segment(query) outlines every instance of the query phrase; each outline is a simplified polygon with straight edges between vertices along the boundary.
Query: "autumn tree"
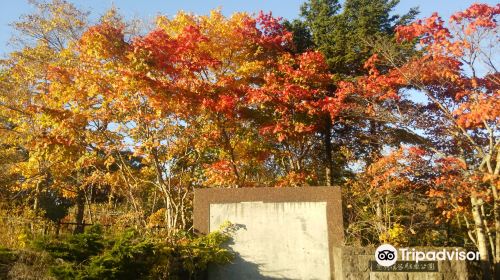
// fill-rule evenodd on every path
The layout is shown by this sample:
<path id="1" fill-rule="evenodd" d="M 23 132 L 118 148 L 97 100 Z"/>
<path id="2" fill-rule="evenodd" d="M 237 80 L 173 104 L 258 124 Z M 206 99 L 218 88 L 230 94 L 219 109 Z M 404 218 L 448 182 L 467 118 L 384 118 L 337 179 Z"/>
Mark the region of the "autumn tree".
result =
<path id="1" fill-rule="evenodd" d="M 418 115 L 407 111 L 405 117 L 400 119 L 401 126 L 411 124 L 422 131 L 421 135 L 425 140 L 424 147 L 434 154 L 435 164 L 429 162 L 429 166 L 435 166 L 438 173 L 434 182 L 429 188 L 429 195 L 439 199 L 438 205 L 448 219 L 457 214 L 470 221 L 471 238 L 480 252 L 485 272 L 485 277 L 489 277 L 489 264 L 493 263 L 498 272 L 500 238 L 498 214 L 498 174 L 500 170 L 498 129 L 499 111 L 498 96 L 499 90 L 498 75 L 495 55 L 498 51 L 498 34 L 497 18 L 500 11 L 500 6 L 489 6 L 485 4 L 474 4 L 465 11 L 454 14 L 447 25 L 436 13 L 429 18 L 396 28 L 400 42 L 415 40 L 418 44 L 419 55 L 406 60 L 397 57 L 393 49 L 383 46 L 379 48 L 378 56 L 374 57 L 370 67 L 370 75 L 358 81 L 358 90 L 368 95 L 379 94 L 392 94 L 391 98 L 400 102 L 408 102 L 410 93 L 421 93 L 425 102 L 416 105 Z M 388 65 L 392 68 L 384 74 L 379 71 L 377 66 Z M 414 91 L 409 92 L 400 90 L 403 86 Z"/>
<path id="2" fill-rule="evenodd" d="M 107 121 L 102 111 L 106 109 L 98 93 L 105 84 L 97 85 L 104 80 L 95 79 L 97 72 L 84 78 L 78 74 L 87 74 L 83 59 L 75 55 L 75 47 L 81 39 L 87 26 L 87 14 L 66 1 L 54 1 L 50 3 L 32 2 L 38 10 L 33 14 L 24 16 L 21 21 L 14 24 L 19 33 L 14 41 L 23 49 L 12 53 L 3 63 L 5 75 L 2 80 L 3 109 L 6 115 L 10 115 L 7 133 L 1 139 L 24 156 L 9 166 L 9 170 L 17 177 L 13 183 L 13 190 L 19 193 L 26 193 L 36 213 L 40 208 L 40 194 L 63 197 L 71 200 L 75 206 L 76 232 L 82 232 L 85 214 L 93 223 L 93 214 L 90 207 L 93 195 L 100 190 L 112 188 L 113 184 L 119 182 L 110 172 L 112 165 L 108 155 L 102 148 L 102 144 L 110 138 L 115 140 L 106 129 Z"/>
<path id="3" fill-rule="evenodd" d="M 304 185 L 314 171 L 310 162 L 313 157 L 310 147 L 316 126 L 309 123 L 314 115 L 324 110 L 335 113 L 330 107 L 342 100 L 325 99 L 325 88 L 330 82 L 323 56 L 314 52 L 297 55 L 291 54 L 291 36 L 278 19 L 263 13 L 255 17 L 240 12 L 227 18 L 218 11 L 213 11 L 210 15 L 202 16 L 180 13 L 172 18 L 160 16 L 154 29 L 141 36 L 126 34 L 125 25 L 115 14 L 108 14 L 97 24 L 86 29 L 82 36 L 59 52 L 61 60 L 47 65 L 49 83 L 47 93 L 40 97 L 43 102 L 35 109 L 44 119 L 50 133 L 59 140 L 51 144 L 69 154 L 61 154 L 62 160 L 50 159 L 63 165 L 53 165 L 65 174 L 77 174 L 79 179 L 71 184 L 79 191 L 98 186 L 109 186 L 127 199 L 137 222 L 146 224 L 149 218 L 164 216 L 164 226 L 173 231 L 190 227 L 192 190 L 197 186 L 235 187 L 290 185 Z M 297 149 L 303 149 L 300 154 L 296 154 Z"/>
<path id="4" fill-rule="evenodd" d="M 314 0 L 305 2 L 301 8 L 301 18 L 287 23 L 287 27 L 294 33 L 295 51 L 300 52 L 310 49 L 314 49 L 323 53 L 335 82 L 330 86 L 328 96 L 335 98 L 336 83 L 343 80 L 349 80 L 357 76 L 365 74 L 364 63 L 374 52 L 371 41 L 387 41 L 395 44 L 393 37 L 395 28 L 398 24 L 402 24 L 413 18 L 417 12 L 416 8 L 403 15 L 393 15 L 393 10 L 399 1 L 360 1 L 356 0 L 343 2 L 337 1 Z M 384 136 L 390 141 L 394 141 L 396 146 L 409 139 L 398 139 L 398 132 L 387 127 L 388 119 L 381 115 L 369 114 L 363 109 L 372 106 L 363 99 L 349 98 L 344 102 L 352 105 L 334 119 L 326 114 L 317 121 L 320 125 L 323 144 L 320 148 L 324 157 L 323 165 L 325 177 L 324 184 L 341 183 L 353 173 L 348 169 L 349 154 L 355 154 L 359 158 L 363 157 L 369 165 L 373 159 L 378 157 L 383 145 L 377 140 Z"/>
<path id="5" fill-rule="evenodd" d="M 276 162 L 285 175 L 278 179 L 280 185 L 296 186 L 312 184 L 317 185 L 321 182 L 320 174 L 317 170 L 321 163 L 316 160 L 321 145 L 316 144 L 318 140 L 315 134 L 321 126 L 317 122 L 326 112 L 334 117 L 342 111 L 342 104 L 345 97 L 340 95 L 336 98 L 328 97 L 327 92 L 332 83 L 332 77 L 328 72 L 326 63 L 322 54 L 318 52 L 307 52 L 297 55 L 287 54 L 283 55 L 278 62 L 276 69 L 272 69 L 264 76 L 264 82 L 260 88 L 250 91 L 249 96 L 250 104 L 258 107 L 261 117 L 259 125 L 259 130 L 263 137 L 272 144 L 270 150 Z"/>
<path id="6" fill-rule="evenodd" d="M 37 212 L 40 207 L 40 194 L 48 192 L 56 174 L 65 170 L 52 169 L 53 165 L 57 160 L 49 159 L 57 153 L 51 153 L 50 140 L 50 130 L 46 124 L 50 121 L 37 110 L 43 103 L 40 98 L 49 91 L 49 64 L 62 62 L 60 52 L 73 40 L 77 39 L 86 24 L 86 13 L 78 11 L 73 5 L 63 1 L 56 1 L 52 3 L 32 2 L 37 11 L 33 14 L 24 16 L 20 21 L 13 24 L 17 34 L 13 41 L 15 46 L 20 46 L 22 50 L 13 52 L 8 58 L 2 61 L 2 82 L 0 107 L 4 128 L 1 140 L 6 152 L 14 152 L 18 155 L 13 162 L 1 162 L 9 165 L 9 172 L 15 176 L 16 180 L 11 182 L 13 193 L 28 193 L 33 202 L 33 209 Z"/>

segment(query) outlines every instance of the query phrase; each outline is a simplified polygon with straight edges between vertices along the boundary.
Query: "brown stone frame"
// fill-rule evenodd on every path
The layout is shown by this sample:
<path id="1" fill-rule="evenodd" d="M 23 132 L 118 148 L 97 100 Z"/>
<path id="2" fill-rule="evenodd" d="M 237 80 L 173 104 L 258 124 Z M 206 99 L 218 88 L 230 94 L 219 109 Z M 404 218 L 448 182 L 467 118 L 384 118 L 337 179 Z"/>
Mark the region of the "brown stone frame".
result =
<path id="1" fill-rule="evenodd" d="M 255 201 L 270 202 L 326 202 L 326 211 L 328 235 L 331 277 L 334 278 L 334 264 L 333 247 L 343 246 L 344 237 L 341 195 L 341 191 L 339 187 L 298 187 L 294 188 L 290 187 L 278 188 L 259 187 L 257 188 L 211 188 L 195 189 L 194 196 L 194 217 L 193 226 L 196 231 L 206 235 L 209 231 L 210 204 L 234 203 Z"/>

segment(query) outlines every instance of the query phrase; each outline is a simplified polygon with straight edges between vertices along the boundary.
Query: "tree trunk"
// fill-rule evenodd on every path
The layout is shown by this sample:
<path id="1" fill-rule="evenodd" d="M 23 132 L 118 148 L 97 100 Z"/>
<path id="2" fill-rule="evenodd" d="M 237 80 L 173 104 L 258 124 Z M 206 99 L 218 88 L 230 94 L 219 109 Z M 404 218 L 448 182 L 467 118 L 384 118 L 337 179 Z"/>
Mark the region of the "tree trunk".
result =
<path id="1" fill-rule="evenodd" d="M 76 222 L 76 226 L 74 232 L 74 234 L 83 233 L 84 231 L 84 220 L 85 200 L 85 196 L 82 190 L 79 190 L 76 199 L 76 218 L 75 216 Z"/>
<path id="2" fill-rule="evenodd" d="M 491 270 L 489 254 L 488 249 L 488 241 L 486 237 L 483 221 L 480 210 L 481 202 L 474 194 L 471 197 L 472 210 L 472 214 L 476 233 L 476 238 L 478 250 L 480 254 L 480 258 L 481 266 L 483 273 L 483 279 L 491 279 Z"/>
<path id="3" fill-rule="evenodd" d="M 331 141 L 332 136 L 331 131 L 332 127 L 332 123 L 331 119 L 329 115 L 328 114 L 325 118 L 325 124 L 323 134 L 323 138 L 325 154 L 324 162 L 325 172 L 325 185 L 328 186 L 332 186 L 333 184 L 333 172 L 332 149 L 332 145 Z"/>
<path id="4" fill-rule="evenodd" d="M 494 256 L 494 271 L 495 279 L 500 279 L 500 202 L 498 198 L 494 198 L 494 213 L 495 235 L 495 252 L 493 252 Z M 492 187 L 496 188 L 496 185 Z"/>
<path id="5" fill-rule="evenodd" d="M 56 226 L 55 233 L 56 237 L 59 237 L 61 225 L 61 220 L 58 220 L 56 224 Z"/>
<path id="6" fill-rule="evenodd" d="M 381 148 L 379 143 L 377 139 L 377 135 L 379 130 L 379 125 L 373 120 L 369 120 L 369 134 L 370 140 L 369 144 L 370 148 L 370 153 L 366 161 L 366 166 L 369 166 L 379 158 L 381 153 L 380 152 Z"/>
<path id="7" fill-rule="evenodd" d="M 33 205 L 33 209 L 35 213 L 38 213 L 39 208 L 40 190 L 40 182 L 38 182 L 36 183 L 35 192 Z"/>

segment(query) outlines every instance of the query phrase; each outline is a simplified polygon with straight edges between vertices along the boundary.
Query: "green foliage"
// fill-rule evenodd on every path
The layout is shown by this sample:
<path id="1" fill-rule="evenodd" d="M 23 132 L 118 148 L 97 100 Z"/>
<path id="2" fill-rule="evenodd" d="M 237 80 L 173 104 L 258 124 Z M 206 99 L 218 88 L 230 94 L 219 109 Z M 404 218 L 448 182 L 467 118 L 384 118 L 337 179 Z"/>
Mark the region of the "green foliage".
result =
<path id="1" fill-rule="evenodd" d="M 84 233 L 68 236 L 60 240 L 55 240 L 46 238 L 38 240 L 34 244 L 40 250 L 47 251 L 57 261 L 50 269 L 51 275 L 58 279 L 78 279 L 82 280 L 99 279 L 111 280 L 116 279 L 196 279 L 201 276 L 210 264 L 225 264 L 230 262 L 232 258 L 232 252 L 222 247 L 230 238 L 230 232 L 226 230 L 211 233 L 205 236 L 194 237 L 184 232 L 167 240 L 154 236 L 147 236 L 135 230 L 129 229 L 120 234 L 106 236 L 100 226 L 94 226 Z"/>
<path id="2" fill-rule="evenodd" d="M 92 256 L 99 254 L 104 248 L 104 238 L 102 234 L 102 227 L 97 225 L 89 228 L 89 230 L 82 234 L 71 235 L 64 240 L 43 239 L 35 241 L 35 247 L 47 251 L 55 258 L 59 258 L 65 261 L 75 262 L 80 263 L 88 259 Z"/>
<path id="3" fill-rule="evenodd" d="M 347 76 L 356 76 L 364 73 L 363 64 L 368 58 L 375 53 L 372 40 L 392 41 L 396 25 L 408 23 L 419 13 L 417 8 L 410 9 L 405 15 L 393 15 L 393 11 L 399 0 L 345 0 L 342 7 L 339 0 L 309 0 L 301 7 L 301 15 L 311 35 L 304 34 L 304 28 L 299 28 L 299 23 L 295 22 L 292 27 L 295 36 L 300 37 L 302 41 L 310 36 L 316 48 L 325 55 L 332 72 Z"/>
<path id="4" fill-rule="evenodd" d="M 153 241 L 148 239 L 142 240 L 136 231 L 128 230 L 118 237 L 111 248 L 107 249 L 102 255 L 95 256 L 91 258 L 88 264 L 80 273 L 76 279 L 143 279 L 147 277 L 150 271 L 160 260 L 163 254 L 157 247 Z"/>
<path id="5" fill-rule="evenodd" d="M 233 255 L 226 249 L 220 246 L 230 240 L 230 233 L 223 231 L 216 231 L 204 236 L 199 237 L 180 247 L 180 252 L 183 257 L 183 265 L 190 273 L 194 273 L 197 271 L 202 271 L 207 269 L 209 263 L 211 263 L 220 265 L 229 263 L 232 259 Z"/>
<path id="6" fill-rule="evenodd" d="M 313 39 L 308 27 L 306 23 L 297 19 L 291 21 L 285 21 L 284 24 L 287 30 L 291 31 L 293 34 L 294 53 L 302 53 L 313 49 L 314 45 Z"/>

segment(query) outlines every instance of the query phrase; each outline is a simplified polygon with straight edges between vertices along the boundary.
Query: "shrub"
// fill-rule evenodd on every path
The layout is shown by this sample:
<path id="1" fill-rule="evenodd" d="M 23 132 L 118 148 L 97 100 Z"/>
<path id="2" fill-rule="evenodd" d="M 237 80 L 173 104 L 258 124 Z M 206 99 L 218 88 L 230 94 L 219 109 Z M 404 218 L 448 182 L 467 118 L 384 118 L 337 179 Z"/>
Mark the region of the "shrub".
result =
<path id="1" fill-rule="evenodd" d="M 65 279 L 90 280 L 94 279 L 105 280 L 124 279 L 198 279 L 204 274 L 209 264 L 224 264 L 230 262 L 232 258 L 232 253 L 221 246 L 230 239 L 230 232 L 225 230 L 211 233 L 205 236 L 197 237 L 184 233 L 166 239 L 155 236 L 146 236 L 134 230 L 127 230 L 121 234 L 104 236 L 100 226 L 94 226 L 84 233 L 68 236 L 59 240 L 44 238 L 34 242 L 36 248 L 42 252 L 48 252 L 54 261 L 50 266 L 50 274 L 57 279 Z"/>
<path id="2" fill-rule="evenodd" d="M 35 248 L 38 248 L 48 252 L 55 258 L 59 258 L 65 261 L 75 262 L 80 263 L 90 258 L 90 257 L 101 253 L 104 248 L 104 239 L 101 225 L 95 225 L 88 229 L 85 233 L 81 234 L 69 235 L 66 239 L 58 240 L 51 239 L 50 237 L 44 237 L 34 242 Z"/>
<path id="3" fill-rule="evenodd" d="M 163 254 L 159 248 L 149 239 L 144 240 L 138 235 L 136 231 L 128 230 L 117 238 L 112 247 L 107 250 L 102 254 L 91 258 L 87 266 L 81 271 L 79 279 L 122 279 L 127 280 L 140 279 L 144 279 L 148 277 L 149 273 L 160 260 Z"/>

